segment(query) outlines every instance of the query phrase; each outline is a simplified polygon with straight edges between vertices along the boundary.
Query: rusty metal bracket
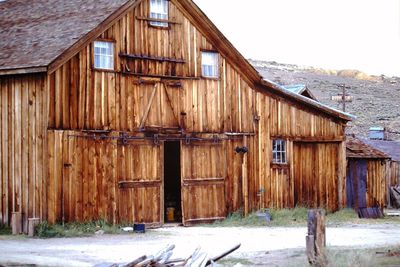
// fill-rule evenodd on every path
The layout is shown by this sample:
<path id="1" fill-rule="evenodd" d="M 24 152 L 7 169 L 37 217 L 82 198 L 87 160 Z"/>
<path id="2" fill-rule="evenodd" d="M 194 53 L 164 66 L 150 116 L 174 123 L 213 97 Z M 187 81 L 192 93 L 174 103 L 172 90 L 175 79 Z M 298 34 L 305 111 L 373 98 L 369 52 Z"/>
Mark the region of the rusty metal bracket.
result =
<path id="1" fill-rule="evenodd" d="M 154 134 L 153 138 L 153 142 L 155 145 L 159 145 L 160 143 L 159 135 L 158 134 Z"/>

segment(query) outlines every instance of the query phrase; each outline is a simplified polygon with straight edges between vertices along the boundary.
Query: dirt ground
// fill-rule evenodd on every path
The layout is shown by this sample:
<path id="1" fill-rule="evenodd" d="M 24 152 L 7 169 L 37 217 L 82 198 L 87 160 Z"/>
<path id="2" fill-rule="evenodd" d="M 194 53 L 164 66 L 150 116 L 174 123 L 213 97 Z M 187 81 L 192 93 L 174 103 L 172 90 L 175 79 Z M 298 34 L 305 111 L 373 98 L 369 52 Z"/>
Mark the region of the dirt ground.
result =
<path id="1" fill-rule="evenodd" d="M 276 227 L 272 228 L 268 227 L 247 228 L 241 227 L 167 227 L 158 229 L 149 230 L 144 234 L 100 235 L 90 237 L 41 239 L 18 236 L 0 236 L 0 264 L 6 265 L 11 263 L 28 264 L 33 264 L 41 266 L 92 266 L 97 264 L 115 262 L 119 263 L 128 262 L 142 255 L 151 255 L 169 244 L 176 244 L 173 258 L 183 258 L 188 256 L 199 246 L 211 256 L 217 255 L 238 243 L 241 243 L 241 247 L 222 262 L 224 266 L 268 266 L 282 266 L 282 262 L 290 262 L 290 257 L 299 257 L 304 258 L 305 238 L 307 229 L 303 227 L 290 228 Z M 336 247 L 353 248 L 367 248 L 391 246 L 400 246 L 400 229 L 398 225 L 381 224 L 377 225 L 355 225 L 343 227 L 327 227 L 327 246 L 332 248 Z"/>

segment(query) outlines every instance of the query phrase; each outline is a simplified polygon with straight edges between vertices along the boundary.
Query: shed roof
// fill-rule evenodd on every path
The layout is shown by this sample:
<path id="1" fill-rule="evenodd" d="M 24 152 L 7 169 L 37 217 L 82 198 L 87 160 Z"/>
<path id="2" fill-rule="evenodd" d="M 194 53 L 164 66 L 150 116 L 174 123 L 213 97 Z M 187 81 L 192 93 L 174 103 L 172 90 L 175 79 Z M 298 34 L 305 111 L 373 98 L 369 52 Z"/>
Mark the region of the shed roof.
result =
<path id="1" fill-rule="evenodd" d="M 308 88 L 306 85 L 302 84 L 295 84 L 291 85 L 287 85 L 281 86 L 285 89 L 294 93 L 308 97 L 312 99 L 317 100 L 317 99 Z"/>
<path id="2" fill-rule="evenodd" d="M 379 140 L 377 140 L 365 139 L 364 142 L 371 146 L 384 152 L 390 156 L 394 161 L 400 161 L 400 141 Z"/>
<path id="3" fill-rule="evenodd" d="M 9 0 L 0 3 L 0 70 L 46 67 L 61 54 L 122 6 L 130 0 L 67 0 L 36 0 L 32 1 L 20 0 Z"/>
<path id="4" fill-rule="evenodd" d="M 346 141 L 346 157 L 349 158 L 360 158 L 381 159 L 389 159 L 390 157 L 389 155 L 365 143 L 359 139 L 351 136 L 347 136 Z"/>

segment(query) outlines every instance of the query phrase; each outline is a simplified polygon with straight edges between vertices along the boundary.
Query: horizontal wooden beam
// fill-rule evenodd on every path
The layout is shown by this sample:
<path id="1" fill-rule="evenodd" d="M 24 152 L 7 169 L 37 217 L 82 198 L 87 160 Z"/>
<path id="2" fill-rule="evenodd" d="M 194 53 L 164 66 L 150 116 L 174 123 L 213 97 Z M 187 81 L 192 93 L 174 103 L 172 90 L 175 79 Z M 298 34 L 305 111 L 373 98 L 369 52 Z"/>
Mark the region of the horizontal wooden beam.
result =
<path id="1" fill-rule="evenodd" d="M 141 20 L 152 22 L 159 22 L 173 24 L 181 24 L 180 22 L 168 20 L 162 19 L 153 18 L 138 16 L 136 16 L 136 19 Z"/>
<path id="2" fill-rule="evenodd" d="M 165 79 L 178 80 L 182 79 L 191 80 L 197 80 L 201 79 L 199 77 L 185 76 L 178 76 L 160 75 L 150 74 L 136 73 L 124 71 L 120 72 L 125 75 L 129 75 L 141 77 L 149 77 Z"/>
<path id="3" fill-rule="evenodd" d="M 120 53 L 119 56 L 122 57 L 132 59 L 148 60 L 164 62 L 181 63 L 186 63 L 186 61 L 182 59 L 173 58 L 165 57 L 152 56 L 146 55 L 128 54 L 124 53 Z"/>
<path id="4" fill-rule="evenodd" d="M 207 185 L 205 186 L 216 185 L 223 185 L 225 181 L 225 178 L 221 177 L 217 178 L 207 178 L 189 179 L 183 179 L 183 185 L 186 186 L 202 186 Z"/>
<path id="5" fill-rule="evenodd" d="M 345 137 L 341 136 L 331 138 L 321 137 L 302 137 L 296 136 L 276 135 L 271 135 L 271 139 L 286 139 L 290 141 L 296 142 L 300 142 L 307 143 L 307 142 L 314 143 L 337 143 L 345 141 Z"/>
<path id="6" fill-rule="evenodd" d="M 118 182 L 118 185 L 120 189 L 131 188 L 144 188 L 153 187 L 157 187 L 161 186 L 162 182 L 161 180 L 147 181 L 142 181 L 144 180 L 139 181 L 125 180 L 127 181 L 122 181 Z"/>

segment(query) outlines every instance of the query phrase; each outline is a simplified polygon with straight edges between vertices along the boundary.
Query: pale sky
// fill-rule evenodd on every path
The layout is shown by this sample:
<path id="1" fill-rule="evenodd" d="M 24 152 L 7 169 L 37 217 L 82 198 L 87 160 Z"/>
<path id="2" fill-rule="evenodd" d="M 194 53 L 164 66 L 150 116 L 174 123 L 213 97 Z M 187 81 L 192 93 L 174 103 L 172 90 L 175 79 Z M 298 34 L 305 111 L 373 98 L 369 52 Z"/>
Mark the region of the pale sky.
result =
<path id="1" fill-rule="evenodd" d="M 357 69 L 370 74 L 394 76 L 400 76 L 400 0 L 245 0 L 193 0 L 243 55 L 248 58 L 332 69 Z"/>

